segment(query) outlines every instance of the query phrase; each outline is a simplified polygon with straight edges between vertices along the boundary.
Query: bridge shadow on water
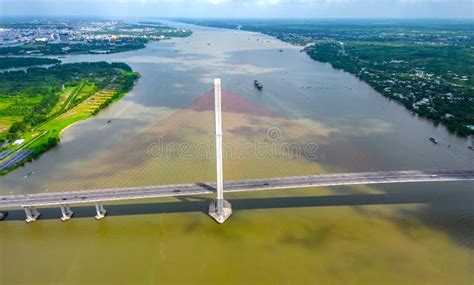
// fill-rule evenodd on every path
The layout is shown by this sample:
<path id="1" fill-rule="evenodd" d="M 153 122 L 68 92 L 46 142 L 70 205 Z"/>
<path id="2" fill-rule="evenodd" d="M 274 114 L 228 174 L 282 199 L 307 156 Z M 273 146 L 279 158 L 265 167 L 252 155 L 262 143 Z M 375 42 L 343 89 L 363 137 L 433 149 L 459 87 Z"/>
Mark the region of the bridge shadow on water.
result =
<path id="1" fill-rule="evenodd" d="M 393 220 L 402 230 L 406 226 L 406 222 L 414 219 L 432 227 L 448 233 L 453 239 L 464 246 L 474 248 L 473 244 L 472 227 L 474 223 L 473 191 L 465 190 L 437 191 L 430 190 L 414 191 L 399 191 L 391 193 L 373 194 L 348 194 L 321 196 L 250 198 L 227 199 L 231 202 L 234 214 L 238 215 L 239 211 L 262 209 L 297 208 L 304 207 L 328 207 L 347 206 L 354 207 L 361 214 L 373 217 L 374 213 L 358 206 L 379 205 L 398 205 L 421 204 L 427 206 L 421 209 L 400 209 L 404 218 L 396 220 L 390 217 L 381 217 Z M 105 205 L 107 216 L 125 216 L 159 214 L 199 212 L 207 214 L 210 198 L 183 196 L 176 198 L 180 201 L 172 202 L 142 203 L 119 204 Z M 74 213 L 74 218 L 93 218 L 95 211 L 95 206 L 71 206 Z M 54 208 L 40 208 L 41 220 L 59 220 L 61 213 L 59 207 Z M 23 221 L 25 217 L 24 211 L 20 209 L 10 211 L 4 222 L 13 221 Z"/>
<path id="2" fill-rule="evenodd" d="M 236 212 L 243 210 L 264 209 L 308 207 L 337 206 L 378 205 L 389 204 L 402 204 L 425 203 L 429 202 L 429 198 L 424 195 L 408 196 L 403 193 L 398 193 L 394 194 L 376 194 L 364 195 L 366 194 L 299 197 L 283 197 L 229 199 L 232 205 L 233 211 Z M 181 196 L 176 198 L 181 201 L 173 202 L 141 203 L 119 204 L 105 205 L 107 212 L 107 216 L 121 216 L 174 213 L 199 212 L 207 214 L 209 204 L 212 199 L 208 198 L 198 198 L 194 196 Z M 71 207 L 74 212 L 74 218 L 94 217 L 95 213 L 95 206 L 76 206 L 72 205 Z M 59 219 L 61 214 L 59 206 L 54 208 L 39 208 L 42 220 L 49 219 Z M 25 214 L 22 209 L 8 211 L 8 215 L 5 221 L 17 221 L 25 219 Z"/>

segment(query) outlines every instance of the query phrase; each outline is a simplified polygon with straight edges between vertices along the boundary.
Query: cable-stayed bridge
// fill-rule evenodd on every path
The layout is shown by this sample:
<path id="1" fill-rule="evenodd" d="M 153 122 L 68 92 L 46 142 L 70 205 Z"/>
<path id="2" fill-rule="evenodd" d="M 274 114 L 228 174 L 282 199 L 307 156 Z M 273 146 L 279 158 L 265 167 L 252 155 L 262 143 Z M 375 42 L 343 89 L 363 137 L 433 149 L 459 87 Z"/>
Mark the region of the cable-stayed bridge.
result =
<path id="1" fill-rule="evenodd" d="M 420 182 L 441 182 L 474 180 L 474 169 L 464 170 L 430 170 L 386 171 L 328 174 L 284 177 L 230 181 L 224 182 L 222 164 L 222 133 L 221 110 L 221 93 L 220 80 L 216 78 L 214 88 L 215 97 L 216 131 L 216 160 L 217 182 L 165 185 L 76 191 L 19 195 L 0 196 L 0 209 L 24 208 L 27 222 L 36 221 L 40 216 L 38 207 L 60 206 L 62 215 L 60 220 L 65 221 L 69 219 L 74 215 L 69 205 L 95 203 L 96 211 L 96 220 L 105 217 L 106 213 L 103 203 L 113 201 L 124 201 L 138 199 L 147 199 L 163 197 L 215 194 L 217 199 L 209 205 L 209 215 L 214 218 L 217 222 L 222 223 L 232 214 L 231 204 L 224 199 L 224 193 L 267 190 L 304 188 L 311 187 L 336 186 L 366 184 L 374 184 Z M 0 215 L 0 220 L 6 216 L 8 212 L 2 211 Z"/>
<path id="2" fill-rule="evenodd" d="M 177 196 L 188 196 L 210 194 L 216 194 L 216 183 L 196 183 L 194 184 L 182 184 L 136 187 L 124 188 L 117 188 L 63 192 L 4 196 L 0 197 L 0 209 L 24 208 L 27 215 L 27 221 L 34 221 L 40 216 L 37 207 L 43 207 L 60 206 L 62 211 L 62 220 L 66 220 L 72 217 L 71 205 L 95 203 L 97 212 L 96 218 L 101 219 L 106 213 L 102 203 L 112 201 L 123 201 L 137 199 L 146 199 Z M 284 189 L 290 189 L 314 187 L 351 185 L 420 182 L 441 182 L 474 180 L 474 170 L 432 170 L 426 171 L 412 170 L 410 171 L 389 171 L 348 173 L 285 177 L 231 181 L 224 182 L 224 193 Z"/>

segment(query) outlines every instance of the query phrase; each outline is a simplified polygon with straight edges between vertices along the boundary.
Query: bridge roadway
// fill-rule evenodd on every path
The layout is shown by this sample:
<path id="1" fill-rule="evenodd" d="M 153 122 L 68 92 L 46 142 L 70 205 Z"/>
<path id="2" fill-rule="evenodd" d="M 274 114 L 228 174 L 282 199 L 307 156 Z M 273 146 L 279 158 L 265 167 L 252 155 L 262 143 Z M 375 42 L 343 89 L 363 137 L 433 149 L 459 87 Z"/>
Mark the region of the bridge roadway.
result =
<path id="1" fill-rule="evenodd" d="M 224 183 L 224 193 L 293 188 L 367 184 L 377 184 L 411 182 L 434 182 L 474 180 L 474 169 L 470 170 L 427 170 L 366 172 L 316 175 L 244 180 L 234 181 L 228 181 Z M 198 183 L 194 184 L 184 184 L 104 189 L 63 192 L 0 196 L 0 209 L 27 207 L 61 206 L 84 203 L 100 203 L 110 201 L 117 201 L 175 196 L 189 196 L 215 193 L 215 183 Z"/>

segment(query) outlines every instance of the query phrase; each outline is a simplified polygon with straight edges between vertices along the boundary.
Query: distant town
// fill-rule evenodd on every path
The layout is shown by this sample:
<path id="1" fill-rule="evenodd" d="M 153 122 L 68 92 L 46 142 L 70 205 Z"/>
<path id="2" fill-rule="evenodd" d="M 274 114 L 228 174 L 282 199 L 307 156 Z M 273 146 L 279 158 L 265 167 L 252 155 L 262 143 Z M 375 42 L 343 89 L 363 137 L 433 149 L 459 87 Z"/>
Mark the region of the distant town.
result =
<path id="1" fill-rule="evenodd" d="M 119 21 L 84 21 L 56 21 L 46 20 L 42 21 L 36 20 L 16 22 L 9 23 L 7 22 L 0 23 L 0 55 L 56 55 L 74 53 L 111 53 L 143 48 L 147 42 L 152 41 L 161 40 L 172 37 L 185 37 L 191 34 L 190 30 L 168 27 L 159 23 L 149 22 L 141 22 L 133 24 L 129 24 Z"/>

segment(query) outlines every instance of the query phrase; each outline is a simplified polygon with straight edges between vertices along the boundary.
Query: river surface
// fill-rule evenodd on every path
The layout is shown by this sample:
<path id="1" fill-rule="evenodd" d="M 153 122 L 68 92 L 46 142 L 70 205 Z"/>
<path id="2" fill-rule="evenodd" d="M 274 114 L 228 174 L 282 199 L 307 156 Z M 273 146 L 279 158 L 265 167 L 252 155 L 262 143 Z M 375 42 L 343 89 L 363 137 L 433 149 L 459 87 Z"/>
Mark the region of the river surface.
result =
<path id="1" fill-rule="evenodd" d="M 64 58 L 62 62 L 101 61 L 120 61 L 128 64 L 142 75 L 131 92 L 95 117 L 75 125 L 63 133 L 61 144 L 34 161 L 0 178 L 0 194 L 31 193 L 113 187 L 208 181 L 215 178 L 213 159 L 173 157 L 161 160 L 150 154 L 150 145 L 164 137 L 165 143 L 213 143 L 213 112 L 199 109 L 212 87 L 213 78 L 220 77 L 226 94 L 223 98 L 224 110 L 224 138 L 232 146 L 266 136 L 269 129 L 277 130 L 278 139 L 318 144 L 317 156 L 279 159 L 246 157 L 241 160 L 227 158 L 224 164 L 225 179 L 238 179 L 348 171 L 473 168 L 474 152 L 467 149 L 471 142 L 448 133 L 444 127 L 437 126 L 408 112 L 401 106 L 385 98 L 352 75 L 311 59 L 297 47 L 261 34 L 177 24 L 194 31 L 193 36 L 151 43 L 145 49 L 110 55 L 75 55 Z M 43 210 L 43 220 L 28 226 L 22 223 L 22 211 L 12 211 L 10 219 L 0 224 L 0 283 L 33 282 L 37 284 L 70 283 L 104 284 L 205 283 L 213 278 L 221 283 L 260 284 L 291 283 L 398 284 L 405 281 L 412 284 L 471 284 L 473 263 L 473 182 L 342 187 L 231 195 L 235 215 L 224 225 L 216 225 L 204 214 L 210 197 L 142 201 L 138 204 L 109 206 L 110 216 L 99 222 L 92 220 L 93 210 L 89 206 L 77 208 L 76 218 L 63 224 L 56 220 L 59 209 Z M 263 91 L 256 90 L 253 85 L 254 78 L 264 83 Z M 428 137 L 436 137 L 440 143 L 436 145 L 429 142 Z"/>

